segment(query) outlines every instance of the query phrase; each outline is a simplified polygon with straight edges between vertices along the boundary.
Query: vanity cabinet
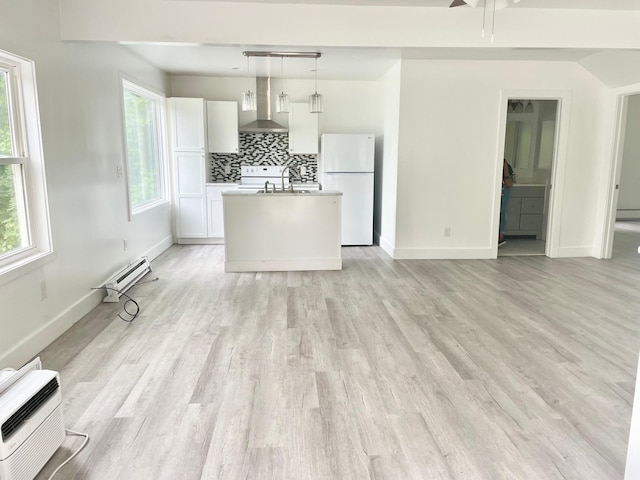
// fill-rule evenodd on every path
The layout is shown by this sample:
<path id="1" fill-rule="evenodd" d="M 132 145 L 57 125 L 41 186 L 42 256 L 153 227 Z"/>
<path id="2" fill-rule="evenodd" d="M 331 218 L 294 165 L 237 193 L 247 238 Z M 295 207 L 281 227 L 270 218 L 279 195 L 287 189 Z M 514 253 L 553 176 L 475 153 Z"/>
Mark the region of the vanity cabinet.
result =
<path id="1" fill-rule="evenodd" d="M 545 199 L 546 185 L 520 185 L 516 184 L 511 190 L 511 196 L 507 208 L 507 225 L 505 234 L 512 236 L 534 236 L 538 239 L 543 238 L 543 217 L 545 209 Z"/>
<path id="2" fill-rule="evenodd" d="M 208 152 L 213 153 L 239 153 L 238 114 L 238 103 L 234 101 L 206 101 L 207 123 L 207 138 Z"/>
<path id="3" fill-rule="evenodd" d="M 318 114 L 309 112 L 309 107 L 308 103 L 291 103 L 289 117 L 289 154 L 318 154 L 319 150 L 318 119 Z"/>

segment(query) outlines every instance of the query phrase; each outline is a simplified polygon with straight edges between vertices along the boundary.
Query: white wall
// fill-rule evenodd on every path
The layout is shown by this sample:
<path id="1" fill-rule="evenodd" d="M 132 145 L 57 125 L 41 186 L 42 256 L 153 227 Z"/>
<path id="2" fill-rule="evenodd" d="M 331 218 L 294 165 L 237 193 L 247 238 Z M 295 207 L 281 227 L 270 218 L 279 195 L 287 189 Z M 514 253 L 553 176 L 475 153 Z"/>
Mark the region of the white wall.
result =
<path id="1" fill-rule="evenodd" d="M 376 82 L 356 81 L 340 81 L 324 80 L 318 82 L 318 92 L 324 95 L 324 111 L 319 116 L 319 133 L 380 133 L 380 117 L 381 101 L 377 95 Z M 247 90 L 248 86 L 255 91 L 255 80 L 243 78 L 195 76 L 170 76 L 171 96 L 204 98 L 208 100 L 216 100 L 241 101 L 242 92 Z M 285 90 L 290 96 L 290 102 L 308 102 L 308 96 L 315 91 L 314 80 L 285 79 Z M 288 114 L 275 114 L 275 96 L 282 91 L 281 79 L 272 79 L 272 119 L 284 126 L 288 126 Z M 239 110 L 239 124 L 243 125 L 256 119 L 256 112 L 243 112 Z"/>
<path id="2" fill-rule="evenodd" d="M 600 163 L 610 161 L 605 155 L 599 115 L 603 107 L 605 87 L 577 64 L 558 62 L 432 61 L 403 59 L 400 116 L 397 223 L 395 253 L 396 258 L 490 258 L 496 255 L 490 244 L 497 233 L 495 207 L 499 194 L 498 162 L 503 148 L 498 143 L 499 133 L 505 129 L 499 122 L 501 90 L 552 91 L 566 91 L 571 98 L 571 111 L 560 120 L 569 123 L 566 153 L 559 160 L 558 189 L 564 192 L 561 213 L 558 217 L 560 233 L 560 256 L 590 255 L 593 247 Z M 443 236 L 445 227 L 451 228 L 451 237 Z"/>
<path id="3" fill-rule="evenodd" d="M 376 167 L 378 172 L 377 181 L 377 192 L 381 193 L 376 197 L 375 220 L 374 224 L 379 243 L 389 254 L 393 254 L 393 249 L 396 243 L 396 229 L 398 178 L 398 153 L 400 129 L 400 91 L 402 68 L 402 62 L 397 62 L 384 76 L 379 82 L 380 96 L 384 102 L 381 121 L 383 133 L 382 160 Z"/>
<path id="4" fill-rule="evenodd" d="M 58 3 L 47 0 L 0 0 L 0 48 L 34 60 L 36 65 L 43 145 L 49 197 L 54 253 L 44 264 L 12 279 L 0 278 L 0 367 L 18 366 L 34 355 L 99 302 L 103 295 L 89 289 L 100 284 L 129 261 L 146 252 L 155 255 L 172 243 L 169 205 L 151 210 L 128 221 L 125 180 L 116 177 L 117 166 L 124 163 L 120 83 L 120 73 L 160 91 L 167 91 L 166 75 L 146 64 L 123 48 L 115 45 L 72 43 L 62 43 L 59 39 Z M 43 280 L 47 284 L 48 298 L 41 300 L 40 285 Z M 123 238 L 128 239 L 128 250 L 123 249 Z"/>
<path id="5" fill-rule="evenodd" d="M 631 95 L 628 100 L 626 131 L 624 141 L 619 193 L 616 218 L 621 219 L 636 219 L 640 218 L 640 95 Z"/>

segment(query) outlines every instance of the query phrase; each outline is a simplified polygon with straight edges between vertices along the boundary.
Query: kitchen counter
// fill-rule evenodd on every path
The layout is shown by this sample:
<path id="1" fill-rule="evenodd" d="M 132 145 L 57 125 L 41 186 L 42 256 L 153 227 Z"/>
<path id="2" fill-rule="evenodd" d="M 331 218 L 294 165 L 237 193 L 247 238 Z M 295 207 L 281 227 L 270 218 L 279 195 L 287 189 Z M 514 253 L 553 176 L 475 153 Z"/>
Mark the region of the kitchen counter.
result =
<path id="1" fill-rule="evenodd" d="M 230 191 L 222 193 L 224 214 L 225 244 L 225 271 L 230 272 L 316 270 L 338 270 L 342 269 L 341 250 L 341 192 L 325 190 L 306 193 L 256 193 L 245 191 Z"/>

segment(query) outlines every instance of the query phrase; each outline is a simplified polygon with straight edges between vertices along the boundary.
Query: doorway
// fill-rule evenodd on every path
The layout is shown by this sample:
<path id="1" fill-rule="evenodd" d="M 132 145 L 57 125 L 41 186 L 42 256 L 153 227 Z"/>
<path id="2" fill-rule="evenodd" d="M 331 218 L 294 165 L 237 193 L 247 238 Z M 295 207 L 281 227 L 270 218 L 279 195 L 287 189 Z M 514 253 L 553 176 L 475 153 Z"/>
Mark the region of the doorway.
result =
<path id="1" fill-rule="evenodd" d="M 509 98 L 507 104 L 504 151 L 504 157 L 512 169 L 513 185 L 507 195 L 503 197 L 503 208 L 506 202 L 506 224 L 504 230 L 505 243 L 498 247 L 498 256 L 537 255 L 545 255 L 550 206 L 553 166 L 557 140 L 559 101 L 543 99 L 513 99 Z"/>
<path id="2" fill-rule="evenodd" d="M 631 94 L 623 98 L 620 121 L 619 142 L 618 146 L 619 164 L 612 201 L 612 207 L 610 237 L 608 245 L 609 251 L 604 257 L 628 264 L 640 265 L 638 250 L 640 243 L 640 190 L 637 186 L 640 182 L 640 137 L 634 133 L 640 129 L 640 94 Z"/>

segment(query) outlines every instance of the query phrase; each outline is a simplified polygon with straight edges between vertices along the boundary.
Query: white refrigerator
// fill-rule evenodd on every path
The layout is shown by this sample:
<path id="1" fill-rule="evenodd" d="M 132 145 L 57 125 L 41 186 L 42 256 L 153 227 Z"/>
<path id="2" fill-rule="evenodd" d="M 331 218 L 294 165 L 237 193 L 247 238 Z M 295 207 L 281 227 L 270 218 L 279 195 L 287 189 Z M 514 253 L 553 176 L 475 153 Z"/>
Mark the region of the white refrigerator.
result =
<path id="1" fill-rule="evenodd" d="M 343 195 L 342 200 L 342 245 L 373 245 L 374 172 L 375 135 L 371 134 L 322 134 L 321 139 L 321 181 L 323 189 L 341 191 Z"/>

